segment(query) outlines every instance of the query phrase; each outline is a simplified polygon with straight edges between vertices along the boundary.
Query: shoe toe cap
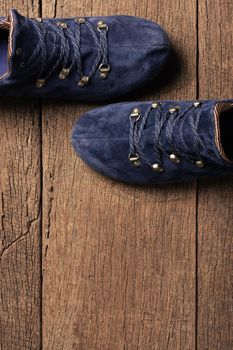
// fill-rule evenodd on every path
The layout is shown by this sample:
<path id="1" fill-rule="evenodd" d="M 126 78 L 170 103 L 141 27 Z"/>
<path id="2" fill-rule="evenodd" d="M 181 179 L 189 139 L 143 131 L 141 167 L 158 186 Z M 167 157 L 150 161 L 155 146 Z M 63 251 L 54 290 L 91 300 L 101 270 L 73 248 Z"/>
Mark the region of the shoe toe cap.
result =
<path id="1" fill-rule="evenodd" d="M 169 39 L 165 31 L 157 24 L 151 21 L 139 18 L 130 17 L 128 18 L 123 18 L 119 21 L 122 22 L 122 29 L 112 33 L 110 43 L 112 40 L 112 50 L 110 45 L 110 53 L 109 57 L 112 57 L 113 72 L 115 65 L 117 75 L 112 79 L 116 80 L 112 84 L 113 87 L 116 81 L 117 86 L 121 86 L 124 91 L 135 89 L 154 79 L 159 73 L 167 61 L 170 51 L 170 44 Z M 119 49 L 115 49 L 117 45 Z"/>
<path id="2" fill-rule="evenodd" d="M 167 33 L 163 30 L 161 26 L 150 20 L 138 17 L 130 16 L 116 16 L 114 17 L 110 17 L 105 20 L 109 22 L 109 31 L 108 36 L 110 44 L 121 47 L 124 46 L 142 48 L 152 46 L 164 47 L 165 48 L 170 47 L 170 42 Z"/>
<path id="3" fill-rule="evenodd" d="M 153 80 L 159 73 L 167 61 L 170 51 L 170 43 L 166 32 L 158 25 L 152 21 L 136 17 L 126 16 L 103 17 L 108 26 L 108 54 L 109 64 L 111 68 L 107 79 L 101 81 L 98 76 L 93 78 L 93 83 L 89 86 L 94 95 L 96 100 L 102 100 L 107 98 L 114 99 L 121 95 L 125 94 L 138 88 Z"/>
<path id="4" fill-rule="evenodd" d="M 82 160 L 84 161 L 95 170 L 107 176 L 125 181 L 129 177 L 127 173 L 132 170 L 128 159 L 129 141 L 129 116 L 134 104 L 131 103 L 126 105 L 124 110 L 122 110 L 122 104 L 109 105 L 86 113 L 75 123 L 72 133 L 72 143 L 75 150 Z"/>
<path id="5" fill-rule="evenodd" d="M 97 138 L 116 138 L 127 137 L 129 132 L 129 117 L 131 113 L 133 108 L 139 107 L 141 103 L 136 102 L 126 103 L 122 102 L 122 103 L 111 104 L 95 109 L 89 111 L 82 115 L 75 123 L 72 134 L 72 138 L 74 137 L 90 139 Z"/>

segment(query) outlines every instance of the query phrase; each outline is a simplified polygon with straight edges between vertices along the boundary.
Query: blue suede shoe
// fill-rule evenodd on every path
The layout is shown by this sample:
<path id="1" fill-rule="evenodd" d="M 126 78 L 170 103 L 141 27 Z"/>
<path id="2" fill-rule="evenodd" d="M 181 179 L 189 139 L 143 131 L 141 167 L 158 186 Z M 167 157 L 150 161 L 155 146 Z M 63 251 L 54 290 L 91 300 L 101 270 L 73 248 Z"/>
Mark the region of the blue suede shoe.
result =
<path id="1" fill-rule="evenodd" d="M 48 97 L 65 98 L 86 101 L 104 100 L 117 97 L 137 88 L 156 77 L 168 58 L 170 46 L 166 33 L 156 24 L 151 21 L 135 17 L 125 16 L 97 17 L 58 19 L 29 19 L 20 15 L 16 10 L 11 10 L 8 18 L 0 17 L 0 95 Z"/>
<path id="2" fill-rule="evenodd" d="M 182 181 L 209 176 L 233 173 L 233 100 L 222 101 L 211 100 L 195 102 L 191 101 L 182 102 L 171 101 L 141 102 L 113 104 L 88 112 L 77 121 L 74 127 L 72 137 L 73 146 L 82 159 L 93 168 L 105 175 L 128 183 L 139 184 L 152 184 Z"/>

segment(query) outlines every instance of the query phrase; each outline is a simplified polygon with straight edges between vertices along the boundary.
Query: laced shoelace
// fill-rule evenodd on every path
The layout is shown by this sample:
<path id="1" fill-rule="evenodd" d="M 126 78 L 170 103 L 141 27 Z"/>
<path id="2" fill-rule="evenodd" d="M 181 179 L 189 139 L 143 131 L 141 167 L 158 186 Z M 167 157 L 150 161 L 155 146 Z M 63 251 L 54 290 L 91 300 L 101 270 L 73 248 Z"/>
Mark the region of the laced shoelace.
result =
<path id="1" fill-rule="evenodd" d="M 27 65 L 32 65 L 39 55 L 40 59 L 40 66 L 36 60 L 38 67 L 36 85 L 38 88 L 42 88 L 53 73 L 60 69 L 58 77 L 62 80 L 69 76 L 72 71 L 76 70 L 79 79 L 77 84 L 81 87 L 87 85 L 98 69 L 100 73 L 100 78 L 106 79 L 110 70 L 110 66 L 108 62 L 108 43 L 107 39 L 108 25 L 101 20 L 97 24 L 98 36 L 96 31 L 90 23 L 84 18 L 78 18 L 74 20 L 76 25 L 71 27 L 69 23 L 63 22 L 54 22 L 44 19 L 39 18 L 31 20 L 38 36 L 38 42 L 30 57 L 27 60 Z M 83 71 L 81 54 L 80 50 L 81 46 L 81 25 L 86 25 L 90 32 L 93 38 L 97 48 L 97 54 L 88 75 L 84 75 Z M 46 36 L 51 35 L 51 47 L 48 48 L 46 44 Z M 58 47 L 59 51 L 57 61 L 53 62 L 54 54 Z M 24 61 L 22 64 L 25 65 Z"/>
<path id="2" fill-rule="evenodd" d="M 128 157 L 133 166 L 137 167 L 140 166 L 140 159 L 142 159 L 151 167 L 153 171 L 160 172 L 164 171 L 162 159 L 162 154 L 166 153 L 171 161 L 176 164 L 180 163 L 182 157 L 189 159 L 199 168 L 204 168 L 204 163 L 202 159 L 200 149 L 204 147 L 204 144 L 198 131 L 201 113 L 201 102 L 197 101 L 187 108 L 181 113 L 179 111 L 179 106 L 172 107 L 167 112 L 163 112 L 160 103 L 152 103 L 142 116 L 140 111 L 138 108 L 134 108 L 129 118 L 130 120 L 129 143 L 129 153 Z M 141 141 L 143 132 L 148 118 L 151 114 L 154 110 L 154 123 L 153 152 L 154 160 L 153 162 L 147 157 L 142 148 Z M 184 123 L 189 123 L 193 138 L 192 147 L 186 143 L 183 133 Z M 175 143 L 174 136 L 175 127 L 178 133 L 180 142 L 179 146 Z M 163 145 L 161 138 L 162 129 L 164 130 L 166 138 L 166 146 Z"/>

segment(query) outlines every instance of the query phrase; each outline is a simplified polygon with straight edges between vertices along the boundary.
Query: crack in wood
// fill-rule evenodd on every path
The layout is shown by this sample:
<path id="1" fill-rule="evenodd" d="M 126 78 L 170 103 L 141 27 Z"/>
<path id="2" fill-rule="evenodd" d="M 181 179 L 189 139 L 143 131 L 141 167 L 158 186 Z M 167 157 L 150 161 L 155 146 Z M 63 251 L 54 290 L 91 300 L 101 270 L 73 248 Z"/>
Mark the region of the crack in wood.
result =
<path id="1" fill-rule="evenodd" d="M 4 233 L 5 229 L 4 228 L 5 226 L 5 222 L 4 224 L 5 220 L 5 216 L 4 201 L 4 197 L 2 192 L 1 194 L 1 200 L 2 208 L 1 212 L 2 210 L 1 219 L 1 229 Z"/>
<path id="2" fill-rule="evenodd" d="M 22 234 L 10 243 L 8 246 L 4 247 L 0 255 L 0 261 L 6 253 L 19 242 L 27 236 L 30 232 L 32 225 L 40 219 L 40 211 L 39 209 L 38 214 L 35 218 L 28 221 L 28 224 L 27 222 L 28 227 L 25 233 Z"/>
<path id="3" fill-rule="evenodd" d="M 50 235 L 51 217 L 52 210 L 54 197 L 53 193 L 54 189 L 53 182 L 54 178 L 54 174 L 52 173 L 50 173 L 50 177 L 49 177 L 51 182 L 52 182 L 49 189 L 48 194 L 49 192 L 47 216 L 46 234 L 46 238 L 47 242 L 46 243 L 44 255 L 43 257 L 46 258 L 48 252 Z"/>
<path id="4" fill-rule="evenodd" d="M 46 230 L 46 238 L 49 239 L 50 237 L 50 231 L 51 219 L 52 205 L 54 198 L 54 197 L 55 196 L 51 195 L 53 192 L 53 186 L 51 186 L 49 191 L 50 195 L 49 198 L 48 202 L 49 202 L 48 206 L 48 210 L 47 217 L 48 217 Z"/>
<path id="5" fill-rule="evenodd" d="M 57 0 L 55 0 L 54 3 L 54 18 L 56 18 L 57 12 Z"/>

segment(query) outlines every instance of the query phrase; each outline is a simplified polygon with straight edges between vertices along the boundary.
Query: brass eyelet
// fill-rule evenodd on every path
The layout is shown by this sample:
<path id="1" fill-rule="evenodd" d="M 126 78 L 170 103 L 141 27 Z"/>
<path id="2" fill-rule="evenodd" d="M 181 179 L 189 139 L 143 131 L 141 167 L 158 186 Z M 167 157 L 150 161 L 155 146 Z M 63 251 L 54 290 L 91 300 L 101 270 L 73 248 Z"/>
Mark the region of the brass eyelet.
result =
<path id="1" fill-rule="evenodd" d="M 160 165 L 162 164 L 156 163 L 154 164 L 152 164 L 151 167 L 154 172 L 163 172 L 164 170 L 162 166 Z"/>
<path id="2" fill-rule="evenodd" d="M 43 87 L 45 83 L 45 79 L 41 79 L 43 78 L 39 79 L 36 81 L 36 87 L 38 88 L 42 88 Z"/>
<path id="3" fill-rule="evenodd" d="M 16 50 L 16 54 L 17 56 L 21 55 L 22 51 L 22 48 L 17 48 Z"/>
<path id="4" fill-rule="evenodd" d="M 160 105 L 159 103 L 155 102 L 153 102 L 151 106 L 153 109 L 157 109 Z"/>
<path id="5" fill-rule="evenodd" d="M 179 157 L 178 157 L 173 153 L 169 155 L 169 159 L 175 164 L 179 164 L 181 161 Z"/>
<path id="6" fill-rule="evenodd" d="M 81 18 L 76 18 L 75 21 L 80 24 L 84 24 L 86 21 L 87 20 L 83 17 L 79 17 Z"/>
<path id="7" fill-rule="evenodd" d="M 176 106 L 171 108 L 170 107 L 169 112 L 172 114 L 179 111 L 179 106 Z"/>
<path id="8" fill-rule="evenodd" d="M 140 110 L 138 108 L 134 108 L 131 113 L 130 115 L 130 119 L 134 119 L 132 120 L 137 121 L 139 120 L 141 115 L 140 114 Z"/>
<path id="9" fill-rule="evenodd" d="M 197 108 L 201 106 L 202 102 L 198 101 L 197 101 L 193 103 L 194 107 Z"/>
<path id="10" fill-rule="evenodd" d="M 100 31 L 106 31 L 107 32 L 108 31 L 108 27 L 106 23 L 102 20 L 101 20 L 97 22 L 97 30 Z"/>
<path id="11" fill-rule="evenodd" d="M 132 165 L 136 167 L 140 166 L 140 158 L 138 154 L 137 153 L 133 154 L 131 152 L 128 156 L 128 158 Z"/>
<path id="12" fill-rule="evenodd" d="M 67 23 L 63 22 L 57 22 L 57 26 L 63 29 L 66 29 L 68 27 Z"/>
<path id="13" fill-rule="evenodd" d="M 111 69 L 109 64 L 102 64 L 104 63 L 100 64 L 99 69 L 100 73 L 100 77 L 103 79 L 106 79 L 110 70 Z"/>
<path id="14" fill-rule="evenodd" d="M 58 77 L 59 77 L 60 80 L 64 80 L 69 74 L 70 70 L 69 68 L 63 68 L 61 72 L 60 72 Z"/>
<path id="15" fill-rule="evenodd" d="M 82 87 L 88 84 L 89 80 L 89 77 L 87 76 L 82 76 L 80 80 L 78 82 L 78 86 Z"/>
<path id="16" fill-rule="evenodd" d="M 202 160 L 199 160 L 195 161 L 195 164 L 197 168 L 203 168 L 204 166 L 204 162 Z"/>

